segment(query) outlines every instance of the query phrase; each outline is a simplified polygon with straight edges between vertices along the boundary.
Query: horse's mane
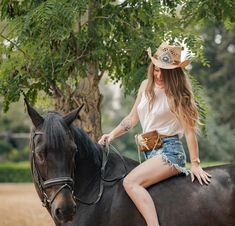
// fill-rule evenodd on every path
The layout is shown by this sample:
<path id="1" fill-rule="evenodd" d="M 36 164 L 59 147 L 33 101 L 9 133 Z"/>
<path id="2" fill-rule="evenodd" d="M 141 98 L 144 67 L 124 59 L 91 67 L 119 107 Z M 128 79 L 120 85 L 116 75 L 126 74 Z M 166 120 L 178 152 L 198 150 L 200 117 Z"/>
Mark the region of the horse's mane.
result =
<path id="1" fill-rule="evenodd" d="M 92 160 L 93 160 L 94 164 L 98 166 L 100 166 L 101 162 L 101 155 L 102 151 L 100 146 L 96 143 L 90 139 L 90 138 L 86 132 L 80 128 L 72 125 L 71 128 L 72 134 L 73 132 L 75 142 L 78 148 L 78 153 L 79 157 L 86 158 Z"/>
<path id="2" fill-rule="evenodd" d="M 42 129 L 44 131 L 45 135 L 46 144 L 51 148 L 56 151 L 61 151 L 65 150 L 66 146 L 65 140 L 67 135 L 69 131 L 69 129 L 68 127 L 61 116 L 61 115 L 55 112 L 49 112 L 45 115 L 44 120 L 44 121 Z"/>
<path id="3" fill-rule="evenodd" d="M 91 140 L 87 133 L 78 127 L 72 125 L 69 127 L 65 122 L 60 114 L 56 112 L 48 112 L 44 117 L 44 121 L 43 126 L 42 128 L 45 134 L 46 143 L 49 147 L 53 149 L 53 150 L 60 151 L 66 150 L 66 144 L 65 140 L 70 132 L 73 137 L 74 137 L 74 140 L 78 148 L 78 153 L 79 157 L 86 158 L 88 158 L 93 161 L 96 165 L 100 165 L 101 159 L 101 153 L 100 146 Z"/>

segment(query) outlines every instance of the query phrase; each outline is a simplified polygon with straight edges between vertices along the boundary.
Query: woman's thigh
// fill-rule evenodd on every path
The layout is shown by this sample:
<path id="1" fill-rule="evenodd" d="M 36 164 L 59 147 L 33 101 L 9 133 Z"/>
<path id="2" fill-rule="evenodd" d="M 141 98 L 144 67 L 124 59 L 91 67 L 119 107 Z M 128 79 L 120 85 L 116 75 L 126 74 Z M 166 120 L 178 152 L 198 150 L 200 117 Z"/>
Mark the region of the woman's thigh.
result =
<path id="1" fill-rule="evenodd" d="M 145 161 L 132 170 L 127 176 L 127 178 L 133 182 L 138 184 L 144 187 L 147 187 L 153 184 L 157 183 L 175 175 L 179 174 L 178 170 L 173 166 L 166 163 L 163 159 L 161 155 L 160 155 L 153 157 Z"/>

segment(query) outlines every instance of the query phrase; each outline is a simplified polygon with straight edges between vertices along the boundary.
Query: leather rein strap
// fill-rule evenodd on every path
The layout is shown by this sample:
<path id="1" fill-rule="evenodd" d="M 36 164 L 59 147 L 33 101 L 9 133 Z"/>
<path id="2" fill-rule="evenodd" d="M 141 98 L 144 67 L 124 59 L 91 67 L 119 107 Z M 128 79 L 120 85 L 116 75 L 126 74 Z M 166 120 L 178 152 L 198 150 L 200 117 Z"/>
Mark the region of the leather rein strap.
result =
<path id="1" fill-rule="evenodd" d="M 105 145 L 103 150 L 102 151 L 102 158 L 101 175 L 99 193 L 97 197 L 94 201 L 89 202 L 81 200 L 81 199 L 76 196 L 74 196 L 76 200 L 83 204 L 89 205 L 93 205 L 97 203 L 98 203 L 102 196 L 104 189 L 104 182 L 115 182 L 119 181 L 124 178 L 127 174 L 127 169 L 125 163 L 125 161 L 123 157 L 120 153 L 115 147 L 110 144 L 106 144 L 108 145 Z M 123 163 L 125 171 L 120 177 L 118 177 L 110 179 L 106 179 L 105 176 L 105 168 L 108 161 L 108 157 L 110 152 L 110 146 L 112 150 L 119 156 Z"/>

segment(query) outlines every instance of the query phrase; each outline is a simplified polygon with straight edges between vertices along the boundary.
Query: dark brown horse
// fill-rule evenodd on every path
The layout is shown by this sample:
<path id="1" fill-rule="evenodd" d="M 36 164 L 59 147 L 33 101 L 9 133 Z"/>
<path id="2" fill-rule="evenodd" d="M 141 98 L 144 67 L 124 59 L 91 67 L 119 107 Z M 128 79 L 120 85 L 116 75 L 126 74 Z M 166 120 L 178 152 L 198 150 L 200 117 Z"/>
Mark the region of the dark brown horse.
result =
<path id="1" fill-rule="evenodd" d="M 123 189 L 122 182 L 123 175 L 135 167 L 138 163 L 130 159 L 122 157 L 115 152 L 111 152 L 107 157 L 105 152 L 101 146 L 91 140 L 85 132 L 79 128 L 72 126 L 72 123 L 78 115 L 80 108 L 63 117 L 57 113 L 49 112 L 44 118 L 40 115 L 27 103 L 28 112 L 34 125 L 31 135 L 31 162 L 33 179 L 36 189 L 41 200 L 48 210 L 57 226 L 145 226 L 146 224 L 138 211 Z M 224 165 L 226 166 L 213 167 L 205 169 L 212 175 L 212 182 L 207 186 L 202 186 L 197 182 L 192 183 L 189 176 L 180 175 L 164 181 L 156 185 L 152 186 L 148 189 L 152 196 L 157 207 L 160 222 L 161 226 L 235 226 L 235 165 Z"/>

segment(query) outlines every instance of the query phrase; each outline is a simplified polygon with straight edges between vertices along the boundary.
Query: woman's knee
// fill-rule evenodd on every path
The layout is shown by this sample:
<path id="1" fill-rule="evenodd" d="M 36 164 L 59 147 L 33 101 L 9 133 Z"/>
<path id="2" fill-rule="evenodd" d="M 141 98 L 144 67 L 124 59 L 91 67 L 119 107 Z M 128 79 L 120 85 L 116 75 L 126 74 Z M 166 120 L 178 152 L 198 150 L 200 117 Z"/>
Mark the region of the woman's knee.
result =
<path id="1" fill-rule="evenodd" d="M 123 182 L 123 186 L 126 191 L 129 191 L 133 189 L 135 185 L 139 185 L 138 184 L 132 176 L 128 175 L 124 178 Z"/>

